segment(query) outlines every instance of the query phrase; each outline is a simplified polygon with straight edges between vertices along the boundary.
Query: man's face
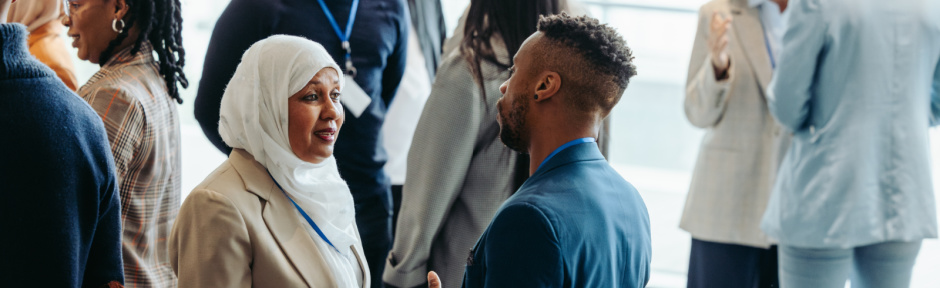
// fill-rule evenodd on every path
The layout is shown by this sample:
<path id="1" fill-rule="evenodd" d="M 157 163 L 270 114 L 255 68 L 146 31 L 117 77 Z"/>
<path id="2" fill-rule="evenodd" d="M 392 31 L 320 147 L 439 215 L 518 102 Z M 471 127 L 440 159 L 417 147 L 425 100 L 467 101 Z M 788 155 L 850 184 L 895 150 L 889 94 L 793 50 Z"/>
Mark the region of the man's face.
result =
<path id="1" fill-rule="evenodd" d="M 535 94 L 534 84 L 537 73 L 533 69 L 532 61 L 533 49 L 536 43 L 535 38 L 541 33 L 537 32 L 528 38 L 521 46 L 514 58 L 514 66 L 510 68 L 510 78 L 499 87 L 503 96 L 497 101 L 498 116 L 497 120 L 500 126 L 500 140 L 511 149 L 523 153 L 527 153 L 530 139 L 530 132 L 527 126 L 527 120 L 530 104 Z"/>

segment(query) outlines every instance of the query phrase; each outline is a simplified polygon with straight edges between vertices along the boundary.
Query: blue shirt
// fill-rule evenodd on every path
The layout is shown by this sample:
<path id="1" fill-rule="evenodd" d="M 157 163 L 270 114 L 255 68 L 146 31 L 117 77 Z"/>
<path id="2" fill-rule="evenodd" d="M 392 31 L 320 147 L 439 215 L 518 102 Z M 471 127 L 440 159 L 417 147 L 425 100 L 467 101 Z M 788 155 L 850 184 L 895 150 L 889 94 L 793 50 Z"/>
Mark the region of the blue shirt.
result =
<path id="1" fill-rule="evenodd" d="M 465 271 L 463 287 L 644 287 L 649 278 L 651 253 L 650 224 L 646 206 L 636 189 L 621 177 L 605 160 L 595 143 L 581 143 L 563 149 L 552 157 L 529 178 L 520 189 L 503 204 L 471 252 Z"/>
<path id="2" fill-rule="evenodd" d="M 940 1 L 923 0 L 869 1 L 839 0 L 791 0 L 788 7 L 789 19 L 780 60 L 768 92 L 769 110 L 778 121 L 793 132 L 792 143 L 782 163 L 761 227 L 768 235 L 777 239 L 780 244 L 811 248 L 846 248 L 890 241 L 913 241 L 937 236 L 937 218 L 931 173 L 928 127 L 937 124 L 940 106 Z"/>
<path id="3" fill-rule="evenodd" d="M 584 137 L 586 138 L 581 138 L 570 141 L 560 146 L 551 152 L 540 164 L 538 167 L 539 169 L 555 155 L 561 151 L 571 146 L 583 143 L 591 143 L 596 142 L 596 139 L 592 137 Z"/>
<path id="4" fill-rule="evenodd" d="M 748 6 L 753 7 L 757 7 L 760 12 L 760 19 L 762 26 L 764 37 L 764 41 L 773 68 L 775 68 L 780 52 L 782 38 L 786 27 L 787 19 L 777 3 L 772 0 L 748 0 Z"/>

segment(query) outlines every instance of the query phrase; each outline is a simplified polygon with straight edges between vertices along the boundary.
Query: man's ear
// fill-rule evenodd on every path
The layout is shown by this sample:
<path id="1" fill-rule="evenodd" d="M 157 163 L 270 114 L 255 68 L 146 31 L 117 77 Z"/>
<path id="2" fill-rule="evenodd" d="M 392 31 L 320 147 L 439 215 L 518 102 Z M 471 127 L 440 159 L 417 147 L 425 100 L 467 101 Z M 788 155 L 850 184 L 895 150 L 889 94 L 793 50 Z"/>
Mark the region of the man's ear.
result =
<path id="1" fill-rule="evenodd" d="M 560 90 L 562 82 L 560 75 L 556 72 L 548 71 L 541 74 L 539 82 L 536 88 L 535 95 L 537 95 L 535 102 L 543 101 L 552 97 Z"/>

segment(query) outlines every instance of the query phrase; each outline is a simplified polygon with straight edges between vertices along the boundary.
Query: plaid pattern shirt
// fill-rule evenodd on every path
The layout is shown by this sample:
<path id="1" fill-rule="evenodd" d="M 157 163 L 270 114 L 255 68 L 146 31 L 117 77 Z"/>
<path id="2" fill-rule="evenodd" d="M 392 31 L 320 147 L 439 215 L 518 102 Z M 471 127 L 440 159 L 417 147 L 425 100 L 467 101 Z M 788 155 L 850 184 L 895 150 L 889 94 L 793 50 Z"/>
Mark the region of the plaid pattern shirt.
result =
<path id="1" fill-rule="evenodd" d="M 177 281 L 169 263 L 167 239 L 179 210 L 181 189 L 180 132 L 176 102 L 167 94 L 167 88 L 152 54 L 152 46 L 145 42 L 138 53 L 130 54 L 130 47 L 114 55 L 78 92 L 94 109 L 102 119 L 106 128 L 115 163 L 121 200 L 121 215 L 123 223 L 123 255 L 125 279 L 125 287 L 177 287 Z"/>

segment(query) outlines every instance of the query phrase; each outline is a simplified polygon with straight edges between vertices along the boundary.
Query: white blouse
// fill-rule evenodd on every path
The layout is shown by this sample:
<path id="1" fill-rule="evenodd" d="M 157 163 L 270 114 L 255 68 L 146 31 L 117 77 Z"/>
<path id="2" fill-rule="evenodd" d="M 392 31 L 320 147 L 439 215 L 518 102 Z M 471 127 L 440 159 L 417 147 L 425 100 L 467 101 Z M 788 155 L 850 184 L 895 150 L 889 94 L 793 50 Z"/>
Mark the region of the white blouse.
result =
<path id="1" fill-rule="evenodd" d="M 348 287 L 363 287 L 364 281 L 364 274 L 355 255 L 351 247 L 337 247 L 342 253 L 339 252 L 323 240 L 307 222 L 299 212 L 296 214 L 301 218 L 301 222 L 310 236 L 327 263 L 333 272 L 337 287 L 345 288 Z M 346 232 L 355 234 L 354 227 L 351 225 L 346 229 L 351 230 Z"/>

